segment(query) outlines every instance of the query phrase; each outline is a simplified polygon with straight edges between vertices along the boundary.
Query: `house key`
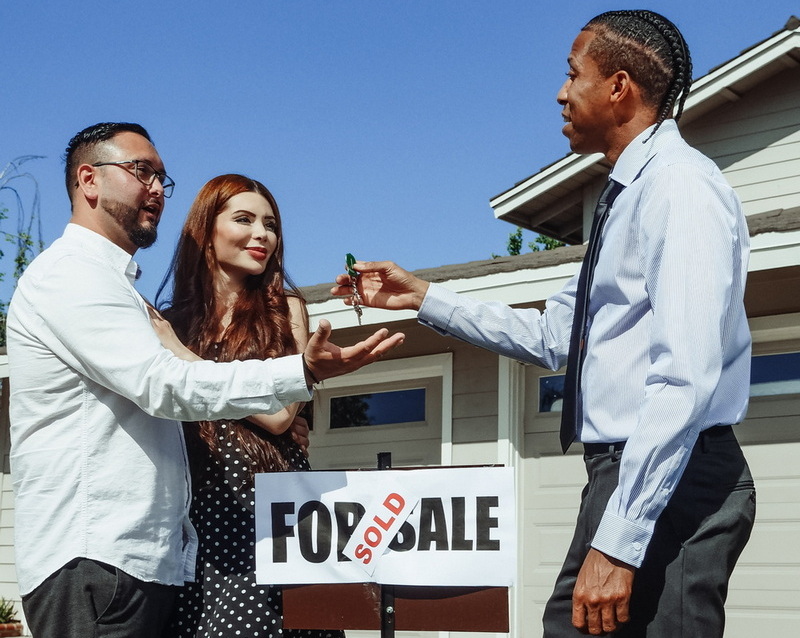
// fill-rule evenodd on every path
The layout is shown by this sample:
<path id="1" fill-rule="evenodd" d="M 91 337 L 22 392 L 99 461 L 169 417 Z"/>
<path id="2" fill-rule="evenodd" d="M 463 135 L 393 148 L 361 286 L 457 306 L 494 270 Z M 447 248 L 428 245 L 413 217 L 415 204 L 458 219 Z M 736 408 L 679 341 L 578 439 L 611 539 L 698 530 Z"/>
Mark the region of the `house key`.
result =
<path id="1" fill-rule="evenodd" d="M 353 308 L 356 313 L 359 325 L 362 323 L 361 319 L 363 312 L 361 305 L 361 298 L 357 288 L 357 279 L 360 273 L 353 268 L 356 261 L 355 257 L 351 254 L 347 252 L 346 259 L 346 270 L 351 279 L 352 301 Z"/>

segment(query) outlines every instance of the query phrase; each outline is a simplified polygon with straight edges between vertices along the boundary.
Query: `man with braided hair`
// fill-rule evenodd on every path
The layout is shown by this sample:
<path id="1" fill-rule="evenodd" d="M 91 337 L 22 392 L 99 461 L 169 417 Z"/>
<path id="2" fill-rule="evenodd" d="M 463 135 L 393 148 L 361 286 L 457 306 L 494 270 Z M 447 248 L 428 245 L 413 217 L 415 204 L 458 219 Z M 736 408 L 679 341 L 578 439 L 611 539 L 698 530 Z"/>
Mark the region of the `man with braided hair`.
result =
<path id="1" fill-rule="evenodd" d="M 569 76 L 557 96 L 565 122 L 564 132 L 574 153 L 603 153 L 613 169 L 593 226 L 583 270 L 547 302 L 545 312 L 477 301 L 419 279 L 390 262 L 356 262 L 357 284 L 364 306 L 418 310 L 419 321 L 439 331 L 513 358 L 555 370 L 568 363 L 561 437 L 565 450 L 576 437 L 582 443 L 588 477 L 572 543 L 544 614 L 544 637 L 557 638 L 589 634 L 655 638 L 714 638 L 723 636 L 725 599 L 730 575 L 752 529 L 755 512 L 755 491 L 749 469 L 731 427 L 745 416 L 749 392 L 750 338 L 743 302 L 750 240 L 739 200 L 714 163 L 684 142 L 676 126 L 691 83 L 691 59 L 683 36 L 669 20 L 651 11 L 612 11 L 593 18 L 577 36 L 568 58 Z M 340 274 L 333 294 L 350 295 L 351 277 Z"/>

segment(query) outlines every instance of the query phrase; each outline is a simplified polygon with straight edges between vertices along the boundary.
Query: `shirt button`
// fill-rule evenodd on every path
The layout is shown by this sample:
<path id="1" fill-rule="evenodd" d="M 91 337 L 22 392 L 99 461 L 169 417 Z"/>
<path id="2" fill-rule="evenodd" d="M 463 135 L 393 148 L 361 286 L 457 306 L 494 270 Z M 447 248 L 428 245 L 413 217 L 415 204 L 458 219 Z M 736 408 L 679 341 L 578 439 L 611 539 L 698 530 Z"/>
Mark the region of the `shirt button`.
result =
<path id="1" fill-rule="evenodd" d="M 633 548 L 637 553 L 642 551 L 642 547 L 641 543 L 637 542 L 633 543 Z"/>

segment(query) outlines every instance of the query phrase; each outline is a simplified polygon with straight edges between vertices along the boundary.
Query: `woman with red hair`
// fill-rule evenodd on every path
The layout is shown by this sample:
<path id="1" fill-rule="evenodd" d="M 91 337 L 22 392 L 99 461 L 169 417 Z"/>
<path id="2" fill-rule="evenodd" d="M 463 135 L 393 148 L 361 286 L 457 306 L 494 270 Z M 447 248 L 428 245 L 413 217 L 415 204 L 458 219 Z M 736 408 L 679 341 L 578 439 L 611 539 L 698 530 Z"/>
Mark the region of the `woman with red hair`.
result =
<path id="1" fill-rule="evenodd" d="M 241 175 L 230 174 L 216 177 L 202 187 L 189 211 L 170 270 L 158 292 L 157 299 L 172 280 L 171 296 L 164 304 L 163 316 L 171 323 L 175 333 L 156 315 L 154 322 L 164 344 L 181 357 L 224 361 L 271 358 L 303 351 L 308 339 L 308 316 L 302 296 L 288 278 L 284 268 L 281 218 L 275 198 L 263 184 Z M 196 581 L 183 587 L 174 612 L 169 635 L 182 638 L 233 636 L 338 636 L 342 632 L 282 630 L 281 588 L 255 585 L 254 474 L 260 472 L 310 469 L 303 451 L 288 430 L 303 405 L 294 404 L 273 415 L 254 415 L 245 420 L 226 420 L 183 425 L 193 480 L 191 518 L 199 536 Z"/>

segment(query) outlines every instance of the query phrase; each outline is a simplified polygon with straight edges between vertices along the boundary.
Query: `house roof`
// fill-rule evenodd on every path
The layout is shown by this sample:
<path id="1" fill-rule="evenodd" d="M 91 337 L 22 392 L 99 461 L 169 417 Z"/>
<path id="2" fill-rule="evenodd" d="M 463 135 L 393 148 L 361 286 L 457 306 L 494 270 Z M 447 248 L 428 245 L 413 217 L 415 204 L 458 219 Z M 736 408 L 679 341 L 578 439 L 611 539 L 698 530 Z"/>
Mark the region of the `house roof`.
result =
<path id="1" fill-rule="evenodd" d="M 545 251 L 533 252 L 515 256 L 507 256 L 489 260 L 484 260 L 417 270 L 412 273 L 424 280 L 437 283 L 474 278 L 531 269 L 541 269 L 581 261 L 586 249 L 585 245 L 579 244 Z M 758 214 L 747 217 L 748 226 L 751 237 L 778 232 L 800 231 L 800 207 L 792 209 Z M 320 303 L 332 299 L 330 292 L 333 282 L 300 288 L 308 304 Z"/>
<path id="2" fill-rule="evenodd" d="M 490 200 L 495 217 L 571 244 L 580 244 L 583 240 L 583 214 L 584 190 L 597 182 L 597 178 L 608 174 L 610 167 L 602 154 L 582 155 L 571 153 Z M 745 50 L 735 58 L 718 66 L 694 82 L 686 103 L 680 124 L 685 125 L 728 102 L 737 100 L 748 90 L 790 66 L 800 64 L 800 20 L 793 15 L 783 28 L 765 40 Z"/>

